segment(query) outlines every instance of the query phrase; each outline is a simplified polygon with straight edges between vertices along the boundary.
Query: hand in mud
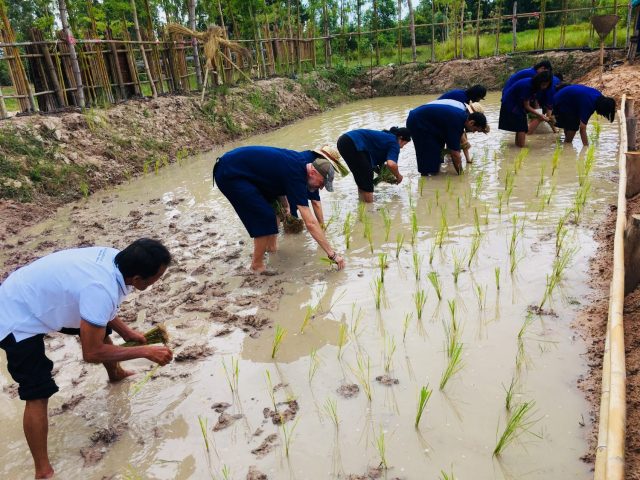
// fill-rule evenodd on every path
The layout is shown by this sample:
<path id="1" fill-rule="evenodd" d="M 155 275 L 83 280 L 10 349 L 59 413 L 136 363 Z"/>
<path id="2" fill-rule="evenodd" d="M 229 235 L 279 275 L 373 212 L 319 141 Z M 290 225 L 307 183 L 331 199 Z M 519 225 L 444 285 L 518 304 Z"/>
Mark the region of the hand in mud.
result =
<path id="1" fill-rule="evenodd" d="M 394 183 L 399 184 L 402 182 L 403 178 L 404 177 L 400 174 L 398 174 L 398 176 L 396 178 L 396 182 Z"/>
<path id="2" fill-rule="evenodd" d="M 168 347 L 164 346 L 148 346 L 147 351 L 145 357 L 149 360 L 157 363 L 162 366 L 168 364 L 172 360 L 173 356 L 172 351 Z"/>
<path id="3" fill-rule="evenodd" d="M 345 261 L 343 257 L 340 255 L 339 255 L 335 254 L 337 255 L 333 258 L 333 262 L 337 265 L 338 270 L 339 270 L 343 269 L 345 265 Z"/>

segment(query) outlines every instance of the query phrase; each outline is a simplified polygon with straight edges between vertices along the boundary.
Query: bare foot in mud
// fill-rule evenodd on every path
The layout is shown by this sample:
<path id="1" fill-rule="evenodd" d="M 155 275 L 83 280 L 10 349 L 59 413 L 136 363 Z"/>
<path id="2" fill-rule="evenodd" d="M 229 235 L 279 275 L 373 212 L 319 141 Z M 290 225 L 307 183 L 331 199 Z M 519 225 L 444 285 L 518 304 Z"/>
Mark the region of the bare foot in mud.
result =
<path id="1" fill-rule="evenodd" d="M 36 472 L 35 477 L 37 479 L 45 479 L 54 478 L 55 473 L 53 468 L 50 465 L 49 468 L 42 472 Z"/>
<path id="2" fill-rule="evenodd" d="M 253 262 L 252 263 L 249 269 L 252 273 L 259 274 L 265 271 L 266 270 L 266 266 L 263 262 L 259 263 Z"/>
<path id="3" fill-rule="evenodd" d="M 110 382 L 115 383 L 123 380 L 126 378 L 135 374 L 135 372 L 133 371 L 123 369 L 120 365 L 113 366 L 109 366 L 105 364 L 105 367 L 107 371 Z"/>

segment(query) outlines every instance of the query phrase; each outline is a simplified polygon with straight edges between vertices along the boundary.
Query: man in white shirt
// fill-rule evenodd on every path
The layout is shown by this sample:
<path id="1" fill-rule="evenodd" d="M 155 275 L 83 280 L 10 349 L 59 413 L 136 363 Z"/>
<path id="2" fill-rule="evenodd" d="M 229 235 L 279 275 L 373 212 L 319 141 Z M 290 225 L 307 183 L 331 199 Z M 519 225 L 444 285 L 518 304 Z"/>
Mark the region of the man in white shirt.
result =
<path id="1" fill-rule="evenodd" d="M 147 342 L 142 334 L 130 328 L 116 316 L 118 308 L 124 297 L 134 289 L 143 290 L 157 281 L 164 273 L 171 261 L 171 255 L 161 243 L 155 240 L 142 238 L 134 242 L 122 251 L 106 247 L 77 248 L 53 253 L 15 271 L 0 286 L 0 346 L 6 353 L 8 371 L 19 386 L 18 392 L 21 399 L 26 401 L 23 422 L 25 436 L 34 460 L 36 478 L 52 478 L 54 471 L 49 461 L 47 447 L 48 423 L 48 398 L 59 390 L 51 374 L 54 364 L 45 355 L 44 335 L 51 332 L 75 333 L 80 335 L 83 358 L 86 362 L 103 364 L 111 381 L 120 381 L 133 373 L 121 368 L 119 361 L 142 358 L 164 365 L 172 360 L 172 352 L 167 346 L 149 345 L 122 347 L 113 345 L 109 336 L 113 329 L 126 341 Z"/>

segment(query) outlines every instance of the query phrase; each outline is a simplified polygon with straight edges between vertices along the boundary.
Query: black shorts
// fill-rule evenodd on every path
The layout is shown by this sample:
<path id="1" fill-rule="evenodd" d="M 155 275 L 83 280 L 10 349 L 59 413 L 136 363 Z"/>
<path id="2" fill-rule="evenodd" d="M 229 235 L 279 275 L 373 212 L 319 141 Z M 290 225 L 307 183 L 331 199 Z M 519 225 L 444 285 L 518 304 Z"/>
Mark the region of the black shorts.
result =
<path id="1" fill-rule="evenodd" d="M 528 127 L 527 117 L 526 113 L 512 113 L 509 109 L 505 108 L 505 104 L 503 103 L 500 110 L 499 123 L 498 129 L 519 133 L 517 132 L 528 132 Z"/>
<path id="2" fill-rule="evenodd" d="M 53 362 L 45 355 L 44 334 L 38 334 L 16 343 L 14 334 L 10 334 L 0 342 L 0 347 L 6 352 L 8 372 L 19 385 L 18 391 L 20 399 L 25 400 L 47 399 L 59 390 L 51 374 L 53 367 Z"/>
<path id="3" fill-rule="evenodd" d="M 22 400 L 46 399 L 56 393 L 59 389 L 52 376 L 53 362 L 45 355 L 44 334 L 38 334 L 16 343 L 14 334 L 10 334 L 0 342 L 0 347 L 6 352 L 8 372 L 19 386 L 18 390 L 19 396 Z M 69 328 L 63 328 L 60 333 L 79 335 L 81 329 Z M 106 327 L 106 337 L 113 332 L 110 327 Z"/>
<path id="4" fill-rule="evenodd" d="M 556 122 L 556 126 L 565 130 L 572 131 L 578 131 L 580 126 L 580 120 L 579 116 L 571 114 L 556 112 L 555 114 Z"/>
<path id="5" fill-rule="evenodd" d="M 360 190 L 370 193 L 374 191 L 373 176 L 373 168 L 371 164 L 369 153 L 362 151 L 358 151 L 353 141 L 346 133 L 338 138 L 337 145 L 338 150 L 348 166 L 354 177 L 355 182 Z"/>

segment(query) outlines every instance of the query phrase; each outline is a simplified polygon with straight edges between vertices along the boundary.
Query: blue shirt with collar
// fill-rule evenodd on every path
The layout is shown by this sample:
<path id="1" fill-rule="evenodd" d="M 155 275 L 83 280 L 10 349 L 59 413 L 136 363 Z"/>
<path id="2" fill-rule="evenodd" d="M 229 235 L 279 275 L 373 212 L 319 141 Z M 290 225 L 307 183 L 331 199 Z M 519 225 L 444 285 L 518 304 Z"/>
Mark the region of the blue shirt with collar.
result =
<path id="1" fill-rule="evenodd" d="M 524 78 L 524 79 L 516 81 L 513 85 L 503 92 L 502 102 L 507 110 L 518 115 L 518 113 L 522 114 L 526 113 L 523 104 L 524 100 L 531 100 L 535 98 L 535 94 L 533 91 L 533 78 Z"/>
<path id="2" fill-rule="evenodd" d="M 440 96 L 437 100 L 442 100 L 446 99 L 455 100 L 466 104 L 471 103 L 467 95 L 465 90 L 459 89 L 455 89 L 447 92 Z"/>
<path id="3" fill-rule="evenodd" d="M 531 78 L 535 76 L 538 72 L 532 67 L 530 67 L 519 71 L 511 75 L 506 82 L 503 88 L 503 92 L 504 91 L 518 81 L 527 78 Z"/>
<path id="4" fill-rule="evenodd" d="M 420 129 L 433 138 L 442 145 L 446 145 L 451 150 L 459 151 L 461 136 L 464 131 L 464 124 L 468 117 L 468 113 L 464 110 L 451 105 L 434 103 L 430 103 L 416 108 L 409 113 L 414 118 Z"/>
<path id="5" fill-rule="evenodd" d="M 400 147 L 396 136 L 390 133 L 376 130 L 360 129 L 350 131 L 345 134 L 352 140 L 357 150 L 361 152 L 366 152 L 369 154 L 372 168 L 384 164 L 388 159 L 397 163 L 400 151 Z"/>

